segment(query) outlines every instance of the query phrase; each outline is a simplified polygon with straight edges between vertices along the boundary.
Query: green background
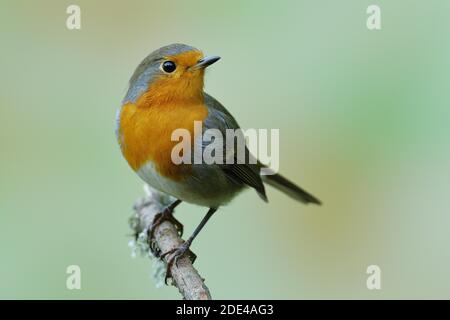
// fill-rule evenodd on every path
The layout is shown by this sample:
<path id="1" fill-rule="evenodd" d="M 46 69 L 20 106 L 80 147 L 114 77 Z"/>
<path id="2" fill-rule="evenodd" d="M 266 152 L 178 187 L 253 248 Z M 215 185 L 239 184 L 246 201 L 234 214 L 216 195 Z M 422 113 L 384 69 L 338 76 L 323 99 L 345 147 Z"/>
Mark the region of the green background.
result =
<path id="1" fill-rule="evenodd" d="M 196 264 L 215 298 L 450 298 L 450 192 L 450 78 L 449 1 L 166 1 L 0 1 L 0 298 L 132 298 L 153 299 L 180 298 L 173 287 L 155 288 L 150 259 L 130 257 L 128 220 L 133 202 L 142 195 L 142 183 L 122 158 L 114 136 L 115 114 L 125 93 L 128 80 L 138 63 L 152 50 L 177 41 L 192 45 L 223 59 L 207 72 L 205 89 L 227 107 L 245 128 L 280 128 L 281 172 L 323 200 L 324 207 L 304 206 L 272 189 L 268 190 L 269 204 L 262 203 L 254 192 L 247 191 L 217 213 L 192 246 L 198 257 Z M 185 204 L 176 211 L 189 235 L 207 209 Z M 382 31 L 369 31 L 366 27 L 367 5 L 379 4 L 382 12 Z M 69 31 L 66 27 L 66 7 L 72 3 L 81 6 L 82 30 Z M 82 271 L 82 290 L 66 290 L 66 266 L 78 264 Z M 382 269 L 382 290 L 366 289 L 366 268 L 373 263 Z"/>

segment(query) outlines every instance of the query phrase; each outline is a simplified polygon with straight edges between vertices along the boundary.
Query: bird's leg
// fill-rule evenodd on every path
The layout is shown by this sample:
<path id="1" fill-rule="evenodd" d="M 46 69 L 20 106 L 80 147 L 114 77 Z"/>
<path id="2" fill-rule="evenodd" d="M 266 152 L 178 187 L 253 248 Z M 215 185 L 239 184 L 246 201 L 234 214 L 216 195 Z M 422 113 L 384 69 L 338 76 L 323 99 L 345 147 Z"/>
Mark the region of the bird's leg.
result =
<path id="1" fill-rule="evenodd" d="M 165 208 L 162 212 L 155 214 L 152 224 L 148 230 L 148 237 L 150 241 L 150 248 L 152 252 L 155 256 L 159 255 L 155 247 L 154 240 L 154 234 L 156 227 L 160 225 L 163 221 L 169 221 L 173 223 L 178 232 L 181 238 L 183 231 L 183 225 L 173 216 L 173 212 L 176 207 L 183 201 L 180 200 L 176 200 Z"/>
<path id="2" fill-rule="evenodd" d="M 170 255 L 170 257 L 167 261 L 166 275 L 165 279 L 165 283 L 167 284 L 167 280 L 171 275 L 171 269 L 174 263 L 177 265 L 178 259 L 182 256 L 188 251 L 191 257 L 192 264 L 195 260 L 196 256 L 189 249 L 192 242 L 199 233 L 210 218 L 217 210 L 217 208 L 210 208 L 205 216 L 189 238 L 183 243 L 178 247 L 168 251 L 162 254 L 161 258 L 167 257 L 165 256 Z"/>

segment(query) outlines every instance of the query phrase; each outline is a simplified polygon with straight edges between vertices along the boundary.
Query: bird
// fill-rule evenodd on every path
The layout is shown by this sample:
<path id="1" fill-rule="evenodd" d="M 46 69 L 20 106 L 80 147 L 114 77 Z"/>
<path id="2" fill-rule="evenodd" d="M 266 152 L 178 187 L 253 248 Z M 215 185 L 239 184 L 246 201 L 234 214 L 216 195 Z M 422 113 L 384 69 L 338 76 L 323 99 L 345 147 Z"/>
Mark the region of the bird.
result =
<path id="1" fill-rule="evenodd" d="M 205 56 L 202 51 L 189 45 L 177 43 L 161 47 L 148 55 L 136 68 L 129 81 L 129 87 L 116 116 L 116 136 L 122 153 L 129 165 L 143 181 L 158 190 L 177 199 L 156 215 L 148 233 L 151 239 L 156 226 L 167 220 L 173 222 L 181 235 L 184 227 L 173 215 L 174 210 L 180 203 L 185 202 L 208 208 L 207 212 L 190 237 L 178 247 L 161 254 L 160 258 L 167 257 L 166 281 L 170 274 L 171 266 L 182 256 L 188 252 L 193 241 L 214 213 L 245 189 L 253 188 L 263 200 L 267 202 L 265 184 L 272 186 L 304 204 L 322 204 L 319 199 L 279 174 L 262 175 L 260 170 L 266 166 L 258 161 L 252 161 L 227 163 L 174 163 L 171 153 L 177 142 L 172 140 L 172 132 L 181 128 L 192 134 L 192 140 L 196 141 L 202 137 L 195 136 L 194 122 L 201 122 L 203 130 L 216 129 L 223 133 L 228 129 L 240 130 L 238 123 L 229 111 L 218 101 L 204 91 L 204 81 L 205 69 L 218 61 L 220 56 Z M 245 155 L 249 160 L 252 156 L 245 146 Z M 236 157 L 236 153 L 231 152 L 231 157 Z M 205 148 L 206 144 L 202 143 L 201 148 Z"/>

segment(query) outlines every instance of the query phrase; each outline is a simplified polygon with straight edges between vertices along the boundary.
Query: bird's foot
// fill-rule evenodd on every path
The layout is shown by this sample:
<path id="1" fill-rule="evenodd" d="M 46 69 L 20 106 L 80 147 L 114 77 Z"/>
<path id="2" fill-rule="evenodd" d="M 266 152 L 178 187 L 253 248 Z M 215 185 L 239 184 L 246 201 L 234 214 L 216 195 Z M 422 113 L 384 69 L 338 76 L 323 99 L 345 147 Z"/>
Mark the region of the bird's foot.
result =
<path id="1" fill-rule="evenodd" d="M 167 260 L 167 264 L 165 280 L 165 284 L 167 285 L 167 280 L 172 277 L 171 270 L 171 269 L 174 264 L 178 267 L 178 259 L 182 257 L 186 254 L 187 254 L 193 264 L 196 259 L 196 255 L 190 250 L 189 249 L 190 245 L 190 241 L 186 241 L 179 246 L 173 249 L 166 252 L 160 256 L 162 260 L 163 259 L 167 256 L 171 255 L 170 256 Z"/>
<path id="2" fill-rule="evenodd" d="M 153 220 L 152 224 L 148 230 L 148 237 L 150 241 L 150 248 L 153 254 L 158 257 L 160 255 L 160 251 L 156 246 L 154 235 L 157 226 L 158 226 L 165 221 L 171 222 L 175 227 L 180 237 L 183 235 L 183 230 L 184 228 L 182 223 L 176 219 L 173 215 L 173 208 L 167 207 L 160 213 L 156 214 Z"/>

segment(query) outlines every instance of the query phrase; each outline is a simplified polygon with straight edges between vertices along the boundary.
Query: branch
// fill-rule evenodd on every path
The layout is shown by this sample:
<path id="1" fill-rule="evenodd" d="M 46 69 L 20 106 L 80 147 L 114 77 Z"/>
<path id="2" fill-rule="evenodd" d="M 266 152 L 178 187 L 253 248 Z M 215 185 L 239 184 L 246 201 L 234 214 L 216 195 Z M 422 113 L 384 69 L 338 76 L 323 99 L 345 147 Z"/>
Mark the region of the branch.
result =
<path id="1" fill-rule="evenodd" d="M 155 190 L 146 185 L 144 187 L 147 194 L 144 198 L 139 199 L 134 206 L 135 214 L 130 220 L 130 224 L 135 234 L 137 241 L 144 240 L 144 245 L 140 244 L 141 251 L 146 252 L 150 254 L 150 239 L 147 238 L 147 232 L 149 227 L 153 221 L 155 215 L 163 210 L 169 204 L 174 201 L 174 199 Z M 204 283 L 204 280 L 193 266 L 192 262 L 188 256 L 183 256 L 178 259 L 178 263 L 173 265 L 171 269 L 172 284 L 178 288 L 184 299 L 189 300 L 210 300 L 211 296 L 209 290 Z M 159 250 L 164 253 L 178 246 L 184 242 L 179 236 L 175 227 L 170 221 L 165 221 L 157 226 L 154 233 L 155 243 Z M 171 255 L 165 257 L 165 265 L 167 264 L 167 260 Z"/>

